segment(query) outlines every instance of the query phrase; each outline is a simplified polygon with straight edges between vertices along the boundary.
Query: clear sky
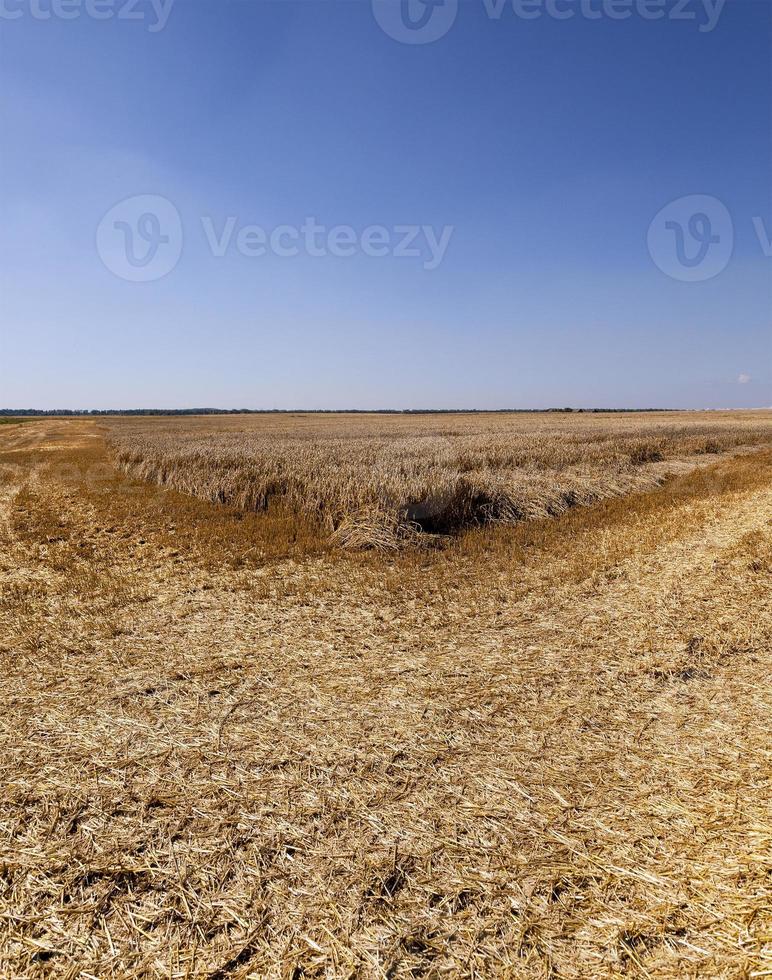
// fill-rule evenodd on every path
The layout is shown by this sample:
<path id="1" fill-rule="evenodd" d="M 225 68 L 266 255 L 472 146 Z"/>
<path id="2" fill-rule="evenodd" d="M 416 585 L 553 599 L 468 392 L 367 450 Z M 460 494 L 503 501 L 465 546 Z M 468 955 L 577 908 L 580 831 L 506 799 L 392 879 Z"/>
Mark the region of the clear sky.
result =
<path id="1" fill-rule="evenodd" d="M 615 406 L 728 407 L 772 406 L 772 4 L 763 0 L 581 0 L 445 0 L 445 8 L 408 0 L 300 0 L 131 0 L 0 0 L 0 198 L 0 407 L 182 407 L 351 408 Z"/>

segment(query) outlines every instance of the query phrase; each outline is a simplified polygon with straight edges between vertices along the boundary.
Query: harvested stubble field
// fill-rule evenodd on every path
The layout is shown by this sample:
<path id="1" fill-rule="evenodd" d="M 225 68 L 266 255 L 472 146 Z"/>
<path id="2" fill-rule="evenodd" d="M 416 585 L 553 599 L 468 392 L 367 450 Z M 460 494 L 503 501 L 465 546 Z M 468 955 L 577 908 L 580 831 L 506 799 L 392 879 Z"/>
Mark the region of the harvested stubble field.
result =
<path id="1" fill-rule="evenodd" d="M 761 977 L 772 972 L 771 667 L 772 657 L 772 413 L 650 416 L 336 417 L 38 421 L 0 431 L 0 647 L 5 693 L 0 735 L 0 976 L 34 978 L 456 977 Z M 374 544 L 392 551 L 347 550 L 339 544 Z"/>

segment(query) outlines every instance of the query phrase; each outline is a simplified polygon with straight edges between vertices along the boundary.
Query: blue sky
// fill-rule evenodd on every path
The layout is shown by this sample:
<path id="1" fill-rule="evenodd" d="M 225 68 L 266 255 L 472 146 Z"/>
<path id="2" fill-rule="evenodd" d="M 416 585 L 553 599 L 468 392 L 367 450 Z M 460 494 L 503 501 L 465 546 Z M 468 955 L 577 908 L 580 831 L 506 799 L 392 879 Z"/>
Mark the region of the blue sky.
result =
<path id="1" fill-rule="evenodd" d="M 109 19 L 95 19 L 85 0 L 66 0 L 69 20 L 48 0 L 0 0 L 0 193 L 4 218 L 0 230 L 0 405 L 14 407 L 146 407 L 355 408 L 612 406 L 731 407 L 772 405 L 772 57 L 772 6 L 765 0 L 728 0 L 709 31 L 711 0 L 679 0 L 681 20 L 671 0 L 659 21 L 642 17 L 644 0 L 628 0 L 630 17 L 615 20 L 602 0 L 552 4 L 574 16 L 558 21 L 534 0 L 527 20 L 507 1 L 497 20 L 482 0 L 460 0 L 452 26 L 432 43 L 405 43 L 384 30 L 369 0 L 175 0 L 163 26 L 151 1 L 100 0 Z M 280 243 L 302 243 L 291 256 L 253 247 L 248 226 L 290 229 Z M 297 230 L 309 216 L 322 228 L 320 254 L 309 255 Z M 668 203 L 698 195 L 701 220 L 690 228 L 690 200 L 663 213 L 654 238 L 649 225 Z M 149 281 L 126 279 L 128 234 L 133 255 L 153 260 L 140 268 Z M 451 237 L 435 268 L 423 227 Z M 363 234 L 376 225 L 380 242 L 385 255 L 365 255 Z M 352 255 L 335 255 L 326 232 L 337 225 Z M 159 198 L 170 203 L 155 225 L 140 225 Z M 393 254 L 411 227 L 417 255 Z M 208 238 L 219 239 L 230 217 L 233 233 L 217 255 Z M 422 0 L 410 0 L 409 16 L 420 17 Z M 402 8 L 380 17 L 399 26 Z"/>

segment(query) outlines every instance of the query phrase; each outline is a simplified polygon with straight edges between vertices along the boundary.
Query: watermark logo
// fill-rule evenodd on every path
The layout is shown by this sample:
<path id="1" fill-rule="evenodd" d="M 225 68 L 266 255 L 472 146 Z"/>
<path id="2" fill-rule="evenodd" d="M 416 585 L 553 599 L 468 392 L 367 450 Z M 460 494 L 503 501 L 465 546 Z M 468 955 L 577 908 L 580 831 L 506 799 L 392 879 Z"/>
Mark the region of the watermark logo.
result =
<path id="1" fill-rule="evenodd" d="M 505 10 L 509 9 L 516 18 L 524 21 L 537 20 L 544 16 L 554 20 L 563 21 L 577 17 L 591 21 L 601 20 L 622 21 L 635 17 L 645 21 L 657 21 L 666 19 L 673 22 L 685 22 L 695 24 L 701 33 L 711 33 L 717 25 L 727 0 L 482 0 L 487 16 L 494 21 L 500 20 Z"/>
<path id="2" fill-rule="evenodd" d="M 291 258 L 302 255 L 314 258 L 351 258 L 358 255 L 374 258 L 396 258 L 421 259 L 424 270 L 433 271 L 442 263 L 454 232 L 454 226 L 445 225 L 436 229 L 431 225 L 370 225 L 360 230 L 351 225 L 339 224 L 329 228 L 309 215 L 300 225 L 282 224 L 269 228 L 254 224 L 240 224 L 236 216 L 231 215 L 219 223 L 210 216 L 202 216 L 201 223 L 208 249 L 215 258 L 223 258 L 230 250 L 248 258 L 258 258 L 268 255 L 284 258 Z"/>
<path id="3" fill-rule="evenodd" d="M 139 195 L 122 200 L 107 212 L 97 227 L 96 242 L 97 251 L 106 268 L 119 278 L 133 282 L 146 282 L 158 280 L 169 274 L 176 266 L 182 254 L 183 234 L 181 218 L 175 206 L 166 198 L 156 195 Z"/>
<path id="4" fill-rule="evenodd" d="M 142 22 L 150 33 L 157 33 L 164 29 L 169 19 L 175 0 L 0 0 L 0 20 L 14 21 L 27 17 L 36 21 L 64 20 L 69 21 L 84 18 L 101 21 L 112 20 Z"/>
<path id="5" fill-rule="evenodd" d="M 401 43 L 417 45 L 431 43 L 440 39 L 450 30 L 454 23 L 458 12 L 458 0 L 372 0 L 372 8 L 375 19 L 385 33 Z"/>
<path id="6" fill-rule="evenodd" d="M 766 258 L 772 258 L 772 235 L 767 230 L 767 226 L 762 216 L 754 216 L 753 221 L 754 229 L 763 253 Z"/>
<path id="7" fill-rule="evenodd" d="M 649 226 L 647 238 L 648 250 L 655 265 L 670 278 L 685 282 L 697 282 L 709 280 L 722 273 L 731 260 L 734 246 L 734 229 L 731 216 L 725 205 L 715 197 L 704 195 L 691 195 L 674 200 L 659 211 Z"/>
<path id="8" fill-rule="evenodd" d="M 454 225 L 408 224 L 355 226 L 347 224 L 326 225 L 309 215 L 301 223 L 270 226 L 242 222 L 235 214 L 219 218 L 204 215 L 187 225 L 191 235 L 196 233 L 203 248 L 215 260 L 234 254 L 251 260 L 265 257 L 288 258 L 296 257 L 350 259 L 356 257 L 418 260 L 424 270 L 433 271 L 443 263 L 455 229 Z M 179 211 L 167 198 L 155 195 L 140 195 L 127 198 L 112 207 L 99 222 L 96 234 L 96 249 L 105 267 L 119 278 L 133 282 L 155 281 L 169 274 L 178 265 L 183 249 L 183 225 Z"/>
<path id="9" fill-rule="evenodd" d="M 711 33 L 716 27 L 728 0 L 480 0 L 485 14 L 492 23 L 502 21 L 506 12 L 517 20 L 526 22 L 547 18 L 557 21 L 566 21 L 578 18 L 590 21 L 623 21 L 635 18 L 651 22 L 661 21 L 684 22 L 694 24 L 700 33 Z M 447 34 L 456 20 L 459 0 L 371 0 L 376 21 L 385 33 L 397 41 L 407 44 L 424 44 L 436 41 Z"/>

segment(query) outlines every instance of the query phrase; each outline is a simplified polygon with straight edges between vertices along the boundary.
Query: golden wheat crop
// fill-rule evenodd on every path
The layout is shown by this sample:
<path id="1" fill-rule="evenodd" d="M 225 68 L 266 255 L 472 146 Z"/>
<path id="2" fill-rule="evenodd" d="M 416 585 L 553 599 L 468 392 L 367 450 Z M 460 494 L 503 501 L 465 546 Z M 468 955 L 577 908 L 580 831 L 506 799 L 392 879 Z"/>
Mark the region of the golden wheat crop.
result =
<path id="1" fill-rule="evenodd" d="M 337 543 L 350 547 L 394 548 L 405 542 L 429 541 L 434 536 L 481 524 L 511 524 L 525 519 L 560 514 L 571 507 L 636 490 L 650 489 L 665 479 L 673 461 L 772 441 L 772 421 L 767 414 L 750 413 L 542 414 L 354 415 L 267 415 L 224 417 L 117 419 L 110 424 L 116 463 L 129 475 L 244 510 L 261 511 L 274 507 L 311 517 Z"/>

